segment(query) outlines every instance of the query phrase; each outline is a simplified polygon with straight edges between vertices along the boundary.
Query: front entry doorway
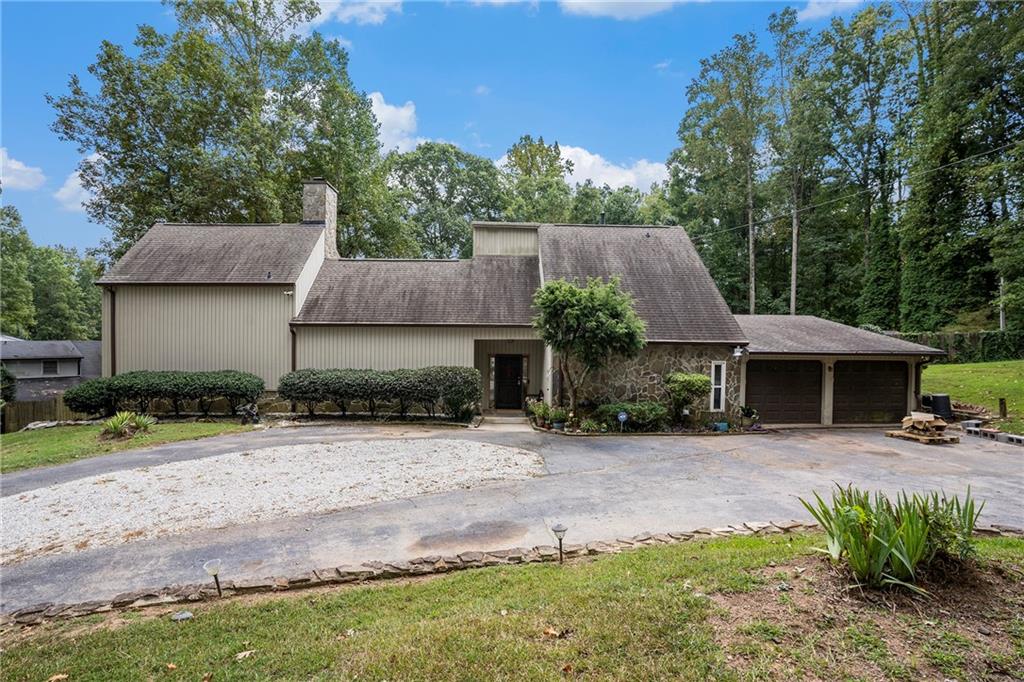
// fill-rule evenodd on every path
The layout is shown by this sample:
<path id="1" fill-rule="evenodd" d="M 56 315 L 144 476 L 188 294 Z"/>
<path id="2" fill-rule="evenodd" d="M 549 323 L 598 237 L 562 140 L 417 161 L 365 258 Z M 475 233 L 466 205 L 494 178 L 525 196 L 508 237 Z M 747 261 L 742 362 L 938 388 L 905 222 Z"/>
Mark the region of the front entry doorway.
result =
<path id="1" fill-rule="evenodd" d="M 522 409 L 523 361 L 523 355 L 495 355 L 494 360 L 494 405 L 496 409 Z"/>

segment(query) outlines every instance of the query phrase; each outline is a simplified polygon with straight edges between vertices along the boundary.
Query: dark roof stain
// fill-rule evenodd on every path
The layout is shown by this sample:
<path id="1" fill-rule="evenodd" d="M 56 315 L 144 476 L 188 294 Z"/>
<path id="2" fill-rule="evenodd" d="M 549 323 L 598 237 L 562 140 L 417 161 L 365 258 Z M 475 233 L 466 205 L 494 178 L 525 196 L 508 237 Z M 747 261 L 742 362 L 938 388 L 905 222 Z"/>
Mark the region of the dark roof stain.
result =
<path id="1" fill-rule="evenodd" d="M 324 229 L 322 225 L 278 224 L 242 225 L 157 223 L 97 282 L 101 284 L 290 284 L 295 282 Z"/>
<path id="2" fill-rule="evenodd" d="M 530 326 L 533 314 L 532 297 L 539 284 L 538 258 L 531 256 L 479 256 L 466 260 L 326 260 L 295 322 L 309 324 L 382 325 L 491 325 Z"/>
<path id="3" fill-rule="evenodd" d="M 751 354 L 785 353 L 792 354 L 879 355 L 945 355 L 944 351 L 813 316 L 803 315 L 735 315 L 736 320 L 750 341 L 748 349 Z"/>
<path id="4" fill-rule="evenodd" d="M 652 341 L 746 344 L 745 337 L 684 230 L 678 227 L 545 225 L 538 229 L 544 281 L 562 278 L 585 283 L 589 277 L 608 278 L 615 275 L 621 278 L 622 288 L 633 296 L 637 313 L 647 324 L 647 340 Z"/>

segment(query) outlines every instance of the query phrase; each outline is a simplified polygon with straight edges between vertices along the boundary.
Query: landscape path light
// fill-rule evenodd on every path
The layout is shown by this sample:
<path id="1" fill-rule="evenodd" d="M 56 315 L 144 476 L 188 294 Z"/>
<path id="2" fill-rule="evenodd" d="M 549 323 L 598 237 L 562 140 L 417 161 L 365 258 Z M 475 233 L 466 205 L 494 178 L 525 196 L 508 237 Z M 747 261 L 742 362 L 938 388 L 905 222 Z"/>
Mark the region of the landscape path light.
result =
<path id="1" fill-rule="evenodd" d="M 568 528 L 559 522 L 551 528 L 551 529 L 558 541 L 559 555 L 559 564 L 563 563 L 563 540 Z"/>
<path id="2" fill-rule="evenodd" d="M 204 563 L 203 568 L 208 574 L 214 578 L 219 598 L 222 596 L 221 586 L 219 580 L 219 574 L 221 567 L 221 559 L 213 559 Z"/>

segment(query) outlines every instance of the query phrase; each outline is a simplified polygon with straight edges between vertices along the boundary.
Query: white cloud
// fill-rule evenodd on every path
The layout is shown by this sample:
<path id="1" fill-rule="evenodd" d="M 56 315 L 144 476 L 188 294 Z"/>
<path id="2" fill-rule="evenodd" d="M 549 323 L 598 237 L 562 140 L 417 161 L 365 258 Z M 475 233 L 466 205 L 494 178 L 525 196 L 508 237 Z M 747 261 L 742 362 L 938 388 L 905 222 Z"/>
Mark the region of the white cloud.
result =
<path id="1" fill-rule="evenodd" d="M 63 210 L 73 212 L 85 212 L 84 203 L 92 196 L 82 186 L 79 172 L 77 169 L 68 175 L 63 184 L 53 195 L 59 202 Z M 95 161 L 100 158 L 98 154 L 94 153 L 87 158 L 91 161 Z"/>
<path id="2" fill-rule="evenodd" d="M 487 85 L 481 84 L 474 87 L 474 93 L 479 96 L 485 96 L 491 94 L 491 89 Z"/>
<path id="3" fill-rule="evenodd" d="M 797 16 L 799 21 L 813 20 L 828 17 L 854 8 L 863 3 L 863 0 L 808 0 L 807 5 L 798 12 Z"/>
<path id="4" fill-rule="evenodd" d="M 373 92 L 369 95 L 373 112 L 380 125 L 380 140 L 385 152 L 395 149 L 401 152 L 409 151 L 422 142 L 428 138 L 416 137 L 417 121 L 415 105 L 412 101 L 408 101 L 401 105 L 387 104 L 381 92 Z"/>
<path id="5" fill-rule="evenodd" d="M 660 71 L 666 70 L 670 67 L 672 63 L 672 59 L 666 59 L 655 64 L 653 68 Z"/>
<path id="6" fill-rule="evenodd" d="M 663 1 L 642 1 L 582 0 L 559 0 L 559 4 L 564 13 L 591 17 L 607 17 L 619 20 L 637 20 L 669 10 L 676 2 L 667 0 Z"/>
<path id="7" fill-rule="evenodd" d="M 630 185 L 639 189 L 645 191 L 654 183 L 668 179 L 668 171 L 665 164 L 642 159 L 627 165 L 614 164 L 603 157 L 584 148 L 567 145 L 560 145 L 562 155 L 573 162 L 573 171 L 566 179 L 571 183 L 581 183 L 590 178 L 598 187 L 606 184 L 614 188 Z"/>
<path id="8" fill-rule="evenodd" d="M 402 13 L 402 0 L 348 0 L 317 0 L 320 7 L 320 14 L 310 22 L 308 28 L 316 27 L 329 22 L 354 23 L 361 25 L 381 25 L 391 13 Z"/>
<path id="9" fill-rule="evenodd" d="M 46 179 L 40 167 L 30 166 L 8 155 L 7 147 L 0 147 L 0 180 L 4 189 L 29 190 L 37 189 L 44 184 Z"/>

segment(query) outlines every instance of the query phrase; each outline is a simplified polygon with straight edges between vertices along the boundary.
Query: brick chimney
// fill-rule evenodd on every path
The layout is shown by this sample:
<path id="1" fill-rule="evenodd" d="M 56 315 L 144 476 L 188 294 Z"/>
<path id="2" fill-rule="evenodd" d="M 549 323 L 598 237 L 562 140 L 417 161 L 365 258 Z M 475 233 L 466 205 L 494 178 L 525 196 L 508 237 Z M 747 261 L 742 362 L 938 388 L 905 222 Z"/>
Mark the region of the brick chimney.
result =
<path id="1" fill-rule="evenodd" d="M 325 257 L 337 259 L 339 255 L 337 249 L 337 190 L 327 181 L 321 177 L 316 177 L 303 182 L 302 211 L 302 223 L 323 223 L 326 229 Z"/>

